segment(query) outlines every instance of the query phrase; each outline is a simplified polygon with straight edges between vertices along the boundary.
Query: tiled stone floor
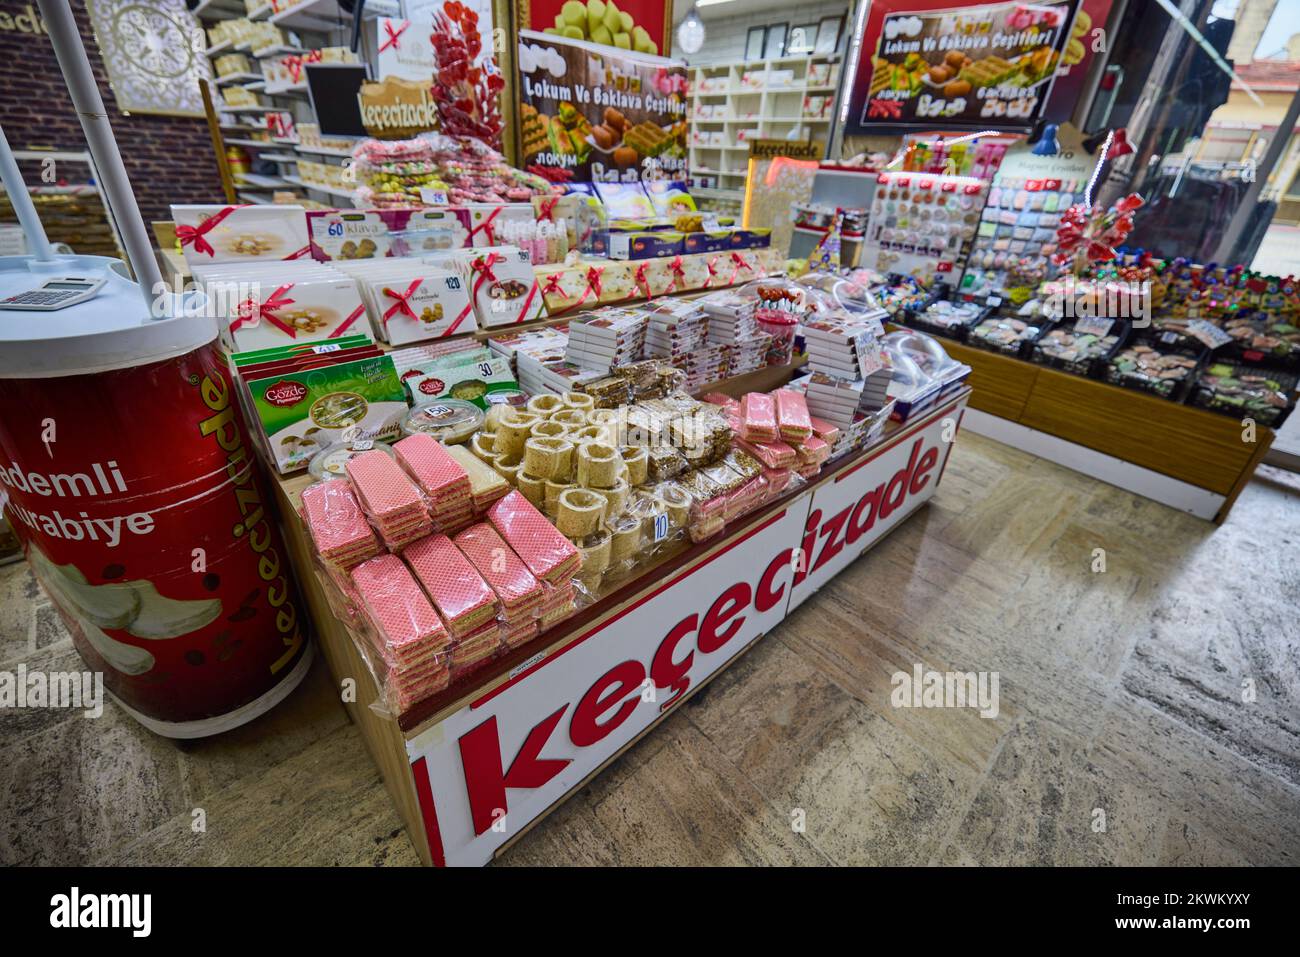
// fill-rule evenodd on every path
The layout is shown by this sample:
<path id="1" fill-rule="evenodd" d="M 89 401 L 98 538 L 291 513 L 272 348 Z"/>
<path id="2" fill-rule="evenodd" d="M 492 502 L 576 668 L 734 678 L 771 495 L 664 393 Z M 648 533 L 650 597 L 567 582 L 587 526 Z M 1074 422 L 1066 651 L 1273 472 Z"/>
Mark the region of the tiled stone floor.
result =
<path id="1" fill-rule="evenodd" d="M 961 435 L 935 499 L 502 857 L 501 864 L 1298 864 L 1300 855 L 1300 477 L 1265 467 L 1221 529 L 971 434 Z M 100 721 L 56 711 L 0 712 L 0 863 L 413 864 L 417 858 L 320 660 L 303 685 L 276 711 L 219 739 L 178 744 L 155 738 L 109 703 Z M 71 641 L 23 564 L 0 568 L 0 667 L 77 668 Z M 929 669 L 999 672 L 1001 707 L 995 719 L 969 711 L 891 707 L 891 674 L 919 662 Z M 1096 548 L 1105 548 L 1106 572 L 1091 571 Z M 205 833 L 190 826 L 199 807 L 207 818 Z"/>

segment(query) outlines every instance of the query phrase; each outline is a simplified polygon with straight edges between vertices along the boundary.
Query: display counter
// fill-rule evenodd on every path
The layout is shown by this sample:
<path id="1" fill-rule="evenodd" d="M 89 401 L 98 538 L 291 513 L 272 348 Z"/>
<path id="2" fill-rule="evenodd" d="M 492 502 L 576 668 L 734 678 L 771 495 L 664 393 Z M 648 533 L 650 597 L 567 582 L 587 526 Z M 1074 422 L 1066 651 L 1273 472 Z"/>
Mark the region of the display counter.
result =
<path id="1" fill-rule="evenodd" d="M 419 855 L 428 865 L 484 865 L 621 754 L 839 572 L 930 499 L 941 478 L 970 393 L 965 386 L 923 416 L 889 428 L 876 444 L 828 463 L 819 477 L 730 525 L 715 539 L 684 547 L 548 631 L 396 718 L 371 707 L 381 696 L 358 651 L 353 634 L 329 609 L 326 579 L 313 564 L 311 544 L 296 510 L 307 476 L 290 477 L 275 483 L 289 544 L 321 649 Z"/>
<path id="2" fill-rule="evenodd" d="M 966 424 L 973 431 L 1192 514 L 1221 523 L 1272 443 L 1274 431 L 1260 424 L 1248 429 L 1238 420 L 1155 396 L 943 339 L 944 349 L 954 358 L 972 367 L 970 383 L 974 391 Z"/>

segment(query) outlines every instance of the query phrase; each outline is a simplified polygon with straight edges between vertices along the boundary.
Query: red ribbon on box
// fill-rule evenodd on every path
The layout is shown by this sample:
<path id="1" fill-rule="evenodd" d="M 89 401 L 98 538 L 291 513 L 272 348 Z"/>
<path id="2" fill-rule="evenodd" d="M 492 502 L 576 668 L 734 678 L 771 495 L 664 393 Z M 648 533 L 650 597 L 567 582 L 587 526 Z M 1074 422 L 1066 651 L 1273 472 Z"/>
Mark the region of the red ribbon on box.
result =
<path id="1" fill-rule="evenodd" d="M 266 300 L 260 303 L 251 298 L 245 300 L 236 307 L 237 317 L 229 324 L 232 333 L 243 327 L 256 328 L 262 318 L 292 338 L 296 338 L 296 330 L 273 314 L 278 309 L 294 303 L 293 299 L 283 298 L 287 292 L 293 288 L 293 283 L 278 287 Z"/>
<path id="2" fill-rule="evenodd" d="M 402 33 L 410 26 L 410 21 L 403 20 L 399 28 L 394 30 L 392 20 L 383 20 L 383 27 L 388 36 L 386 40 L 378 47 L 378 52 L 382 52 L 390 47 L 396 50 L 400 49 L 399 38 Z"/>
<path id="3" fill-rule="evenodd" d="M 681 255 L 675 257 L 669 264 L 669 268 L 673 276 L 665 290 L 665 294 L 671 293 L 677 289 L 679 279 L 684 280 L 684 270 Z"/>
<path id="4" fill-rule="evenodd" d="M 489 245 L 495 245 L 496 241 L 494 231 L 492 224 L 496 217 L 500 214 L 503 207 L 497 206 L 487 216 L 483 222 L 475 226 L 469 231 L 468 238 L 468 244 L 472 246 L 474 235 L 480 230 L 485 229 Z"/>
<path id="5" fill-rule="evenodd" d="M 706 259 L 706 264 L 708 275 L 701 288 L 710 288 L 714 279 L 718 275 L 716 266 L 717 262 L 720 257 L 715 255 Z"/>
<path id="6" fill-rule="evenodd" d="M 321 50 L 313 50 L 304 55 L 291 55 L 285 58 L 284 62 L 291 75 L 293 84 L 296 85 L 300 79 L 303 67 L 308 64 L 320 62 L 323 56 Z"/>
<path id="7" fill-rule="evenodd" d="M 193 244 L 196 253 L 204 253 L 210 256 L 215 256 L 215 250 L 204 238 L 205 234 L 212 230 L 231 214 L 238 209 L 248 208 L 247 204 L 226 207 L 197 226 L 192 226 L 181 224 L 176 226 L 176 234 L 182 248 L 187 245 Z"/>
<path id="8" fill-rule="evenodd" d="M 562 297 L 564 294 L 560 284 L 563 276 L 563 272 L 557 272 L 545 277 L 545 284 L 541 290 L 543 297 L 554 295 Z"/>
<path id="9" fill-rule="evenodd" d="M 733 265 L 733 271 L 730 279 L 727 285 L 735 285 L 738 276 L 741 269 L 748 269 L 752 272 L 754 267 L 746 260 L 744 256 L 737 252 L 733 252 L 730 254 Z"/>
<path id="10" fill-rule="evenodd" d="M 587 285 L 582 294 L 575 305 L 580 305 L 585 302 L 589 294 L 594 292 L 598 302 L 602 291 L 602 277 L 605 267 L 592 265 L 587 271 L 586 276 Z"/>
<path id="11" fill-rule="evenodd" d="M 365 311 L 364 305 L 357 307 L 336 329 L 331 332 L 327 338 L 336 338 L 342 336 L 356 321 Z"/>
<path id="12" fill-rule="evenodd" d="M 637 266 L 635 273 L 635 284 L 645 293 L 645 298 L 649 299 L 653 298 L 651 290 L 649 285 L 647 271 L 649 262 L 643 262 Z"/>
<path id="13" fill-rule="evenodd" d="M 518 323 L 524 322 L 527 319 L 532 302 L 539 290 L 538 283 L 534 280 L 518 316 L 514 322 Z"/>
<path id="14" fill-rule="evenodd" d="M 554 211 L 560 197 L 557 195 L 542 200 L 537 215 L 538 221 L 545 221 L 554 222 Z"/>
<path id="15" fill-rule="evenodd" d="M 413 280 L 404 293 L 400 293 L 389 287 L 383 287 L 382 292 L 386 297 L 396 300 L 393 305 L 386 310 L 381 318 L 385 328 L 388 321 L 394 313 L 402 313 L 417 321 L 418 317 L 409 304 L 409 300 L 422 284 L 423 279 L 419 278 Z"/>

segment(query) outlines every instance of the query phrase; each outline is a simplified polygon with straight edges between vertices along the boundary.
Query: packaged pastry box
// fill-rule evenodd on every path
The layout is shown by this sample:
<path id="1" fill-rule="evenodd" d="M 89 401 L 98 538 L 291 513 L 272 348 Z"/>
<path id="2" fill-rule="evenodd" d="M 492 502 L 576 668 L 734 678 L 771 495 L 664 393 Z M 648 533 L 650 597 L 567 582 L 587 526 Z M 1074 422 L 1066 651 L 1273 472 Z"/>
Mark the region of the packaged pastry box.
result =
<path id="1" fill-rule="evenodd" d="M 468 260 L 456 260 L 463 276 L 470 284 L 471 296 L 481 327 L 496 327 L 530 321 L 542 315 L 545 305 L 528 252 L 515 247 L 505 246 L 485 249 Z"/>
<path id="2" fill-rule="evenodd" d="M 375 258 L 415 255 L 427 251 L 460 248 L 470 245 L 470 217 L 468 211 L 455 208 L 425 209 L 311 210 L 306 212 L 312 257 L 320 261 Z"/>
<path id="3" fill-rule="evenodd" d="M 518 383 L 507 358 L 484 347 L 418 362 L 403 369 L 404 359 L 400 353 L 393 354 L 399 377 L 409 394 L 413 404 L 423 404 L 439 398 L 454 398 L 470 402 L 484 409 L 488 408 L 494 394 L 518 392 Z"/>
<path id="4" fill-rule="evenodd" d="M 609 242 L 609 255 L 611 259 L 624 260 L 640 260 L 670 257 L 683 254 L 684 233 L 665 230 L 659 231 L 611 232 Z"/>
<path id="5" fill-rule="evenodd" d="M 336 272 L 332 277 L 324 275 L 281 284 L 265 281 L 237 284 L 235 279 L 213 279 L 206 285 L 210 292 L 217 286 L 228 282 L 230 292 L 221 294 L 216 300 L 223 312 L 223 341 L 229 350 L 241 352 L 275 348 L 296 343 L 324 342 L 369 329 L 364 307 L 355 282 Z M 246 286 L 247 295 L 242 301 L 234 291 L 244 294 Z"/>
<path id="6" fill-rule="evenodd" d="M 296 259 L 308 254 L 309 242 L 305 209 L 299 206 L 265 204 L 232 206 L 218 205 L 171 205 L 171 211 L 182 253 L 188 265 L 217 263 Z"/>
<path id="7" fill-rule="evenodd" d="M 236 368 L 242 384 L 241 399 L 251 420 L 258 422 L 257 439 L 268 459 L 282 475 L 306 467 L 314 455 L 337 442 L 362 440 L 393 440 L 400 436 L 400 419 L 407 410 L 405 393 L 390 356 L 363 347 L 326 354 L 292 354 L 286 359 L 269 358 Z"/>

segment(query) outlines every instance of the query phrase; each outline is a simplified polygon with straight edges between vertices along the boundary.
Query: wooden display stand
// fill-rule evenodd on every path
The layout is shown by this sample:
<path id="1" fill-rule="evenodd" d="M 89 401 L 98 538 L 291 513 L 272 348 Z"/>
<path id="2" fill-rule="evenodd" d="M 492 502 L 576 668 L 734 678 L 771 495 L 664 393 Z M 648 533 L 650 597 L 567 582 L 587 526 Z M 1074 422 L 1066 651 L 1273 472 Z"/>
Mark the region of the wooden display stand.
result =
<path id="1" fill-rule="evenodd" d="M 1221 524 L 1273 441 L 1272 429 L 1257 425 L 1252 443 L 1246 439 L 1242 422 L 1229 417 L 944 339 L 941 343 L 950 356 L 972 367 L 970 383 L 974 391 L 965 425 L 973 431 L 1177 508 Z"/>
<path id="2" fill-rule="evenodd" d="M 485 864 L 643 736 L 830 579 L 930 499 L 939 481 L 971 390 L 963 387 L 914 421 L 889 429 L 878 443 L 829 465 L 820 477 L 730 525 L 720 537 L 697 545 L 686 544 L 560 625 L 395 719 L 372 708 L 380 694 L 356 647 L 357 638 L 333 615 L 326 597 L 327 580 L 313 562 L 312 547 L 295 507 L 310 478 L 299 476 L 275 482 L 288 543 L 325 658 L 339 684 L 354 680 L 356 694 L 344 698 L 421 858 L 431 865 Z"/>

